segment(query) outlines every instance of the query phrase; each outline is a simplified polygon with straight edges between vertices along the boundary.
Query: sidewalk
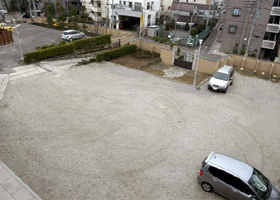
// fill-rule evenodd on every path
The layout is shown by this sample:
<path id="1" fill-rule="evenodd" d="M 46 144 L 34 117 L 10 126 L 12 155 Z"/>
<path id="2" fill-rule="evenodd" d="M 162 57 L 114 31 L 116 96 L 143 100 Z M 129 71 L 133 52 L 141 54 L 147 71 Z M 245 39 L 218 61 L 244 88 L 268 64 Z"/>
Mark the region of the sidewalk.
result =
<path id="1" fill-rule="evenodd" d="M 0 160 L 0 200 L 43 200 L 35 193 L 19 178 L 2 162 Z"/>

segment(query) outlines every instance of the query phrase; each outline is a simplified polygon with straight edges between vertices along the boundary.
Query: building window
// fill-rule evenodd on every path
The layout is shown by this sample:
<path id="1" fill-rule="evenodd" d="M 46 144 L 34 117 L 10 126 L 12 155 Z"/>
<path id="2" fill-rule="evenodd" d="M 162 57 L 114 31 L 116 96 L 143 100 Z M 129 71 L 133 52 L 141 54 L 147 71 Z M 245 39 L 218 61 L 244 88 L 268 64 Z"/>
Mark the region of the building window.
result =
<path id="1" fill-rule="evenodd" d="M 129 2 L 129 7 L 132 8 L 132 2 Z"/>
<path id="2" fill-rule="evenodd" d="M 275 33 L 266 32 L 264 38 L 264 40 L 276 41 L 276 37 L 278 35 Z"/>
<path id="3" fill-rule="evenodd" d="M 122 3 L 120 0 L 119 2 L 120 6 Z"/>
<path id="4" fill-rule="evenodd" d="M 239 8 L 234 8 L 232 12 L 232 15 L 235 16 L 240 16 L 241 12 L 241 9 Z"/>
<path id="5" fill-rule="evenodd" d="M 135 11 L 141 11 L 142 10 L 141 7 L 142 7 L 141 3 L 135 3 Z"/>
<path id="6" fill-rule="evenodd" d="M 280 17 L 278 16 L 270 16 L 269 23 L 272 24 L 280 24 L 279 21 L 280 23 Z"/>
<path id="7" fill-rule="evenodd" d="M 126 1 L 124 1 L 123 4 L 126 5 Z"/>
<path id="8" fill-rule="evenodd" d="M 150 2 L 147 2 L 147 10 L 151 9 L 150 8 Z"/>
<path id="9" fill-rule="evenodd" d="M 276 7 L 280 7 L 280 0 L 274 0 L 273 6 Z"/>
<path id="10" fill-rule="evenodd" d="M 196 0 L 193 1 L 196 2 Z"/>
<path id="11" fill-rule="evenodd" d="M 230 25 L 228 31 L 230 33 L 235 34 L 237 30 L 237 26 L 234 26 Z"/>

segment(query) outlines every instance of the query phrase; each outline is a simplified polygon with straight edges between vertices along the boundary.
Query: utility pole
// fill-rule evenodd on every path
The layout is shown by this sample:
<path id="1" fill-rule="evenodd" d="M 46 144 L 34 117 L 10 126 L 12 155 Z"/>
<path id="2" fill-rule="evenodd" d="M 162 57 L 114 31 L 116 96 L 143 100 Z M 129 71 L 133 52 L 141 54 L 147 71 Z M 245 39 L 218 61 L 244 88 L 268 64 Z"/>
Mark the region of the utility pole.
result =
<path id="1" fill-rule="evenodd" d="M 28 0 L 29 4 L 30 16 L 31 20 L 32 18 L 32 13 L 31 4 L 30 0 Z"/>
<path id="2" fill-rule="evenodd" d="M 108 4 L 109 6 L 108 0 L 107 0 L 106 7 L 107 14 L 106 21 L 106 33 L 107 35 L 108 23 L 109 13 L 109 9 Z"/>
<path id="3" fill-rule="evenodd" d="M 250 32 L 249 38 L 245 49 L 245 53 L 244 56 L 247 57 L 248 57 L 248 52 L 249 50 L 252 37 L 256 24 L 257 17 L 258 18 L 260 17 L 259 10 L 259 9 L 261 5 L 261 0 L 258 0 L 256 9 L 254 15 L 253 21 Z"/>
<path id="4" fill-rule="evenodd" d="M 114 17 L 114 11 L 115 9 L 114 0 L 112 0 L 112 27 L 110 28 L 114 29 L 114 20 L 115 22 Z"/>
<path id="5" fill-rule="evenodd" d="M 173 38 L 173 44 L 175 39 L 176 34 L 177 20 L 179 18 L 178 15 L 179 1 L 177 3 L 177 11 L 175 23 L 175 30 Z"/>
<path id="6" fill-rule="evenodd" d="M 210 16 L 211 8 L 211 2 L 210 0 L 209 6 L 208 19 L 207 17 L 206 29 L 208 26 Z"/>
<path id="7" fill-rule="evenodd" d="M 34 0 L 32 0 L 34 9 L 34 19 L 36 23 L 36 17 L 37 13 L 36 10 L 36 6 Z"/>

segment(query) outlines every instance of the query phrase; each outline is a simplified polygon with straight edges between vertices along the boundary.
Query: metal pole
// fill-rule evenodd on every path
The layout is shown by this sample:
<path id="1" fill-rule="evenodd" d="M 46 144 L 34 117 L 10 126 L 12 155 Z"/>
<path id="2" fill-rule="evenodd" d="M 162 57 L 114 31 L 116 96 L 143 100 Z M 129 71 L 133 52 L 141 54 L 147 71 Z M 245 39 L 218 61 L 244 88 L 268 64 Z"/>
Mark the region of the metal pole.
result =
<path id="1" fill-rule="evenodd" d="M 196 81 L 197 71 L 197 67 L 200 55 L 201 47 L 201 45 L 203 41 L 201 38 L 199 41 L 200 46 L 199 44 L 199 46 L 198 57 L 197 55 L 195 66 L 195 72 L 193 85 L 193 89 L 195 89 Z"/>
<path id="2" fill-rule="evenodd" d="M 32 18 L 32 13 L 31 4 L 30 0 L 28 0 L 29 4 L 30 16 L 31 20 Z"/>
<path id="3" fill-rule="evenodd" d="M 114 20 L 115 22 L 114 17 L 114 11 L 115 9 L 114 0 L 112 0 L 112 27 L 110 28 L 114 29 Z"/>
<path id="4" fill-rule="evenodd" d="M 177 3 L 177 11 L 175 23 L 175 30 L 173 38 L 173 44 L 174 42 L 176 33 L 177 21 L 178 17 L 178 13 L 179 1 Z"/>
<path id="5" fill-rule="evenodd" d="M 16 21 L 14 18 L 13 20 L 15 24 L 15 27 L 17 39 L 19 44 L 20 50 L 21 60 L 25 60 L 24 59 L 22 48 L 20 39 L 18 35 L 17 26 L 16 28 L 17 24 L 16 26 Z"/>
<path id="6" fill-rule="evenodd" d="M 32 0 L 34 9 L 34 19 L 36 23 L 36 14 L 37 16 L 36 10 L 36 6 L 34 0 Z"/>
<path id="7" fill-rule="evenodd" d="M 247 57 L 248 55 L 248 53 L 252 37 L 256 24 L 256 20 L 259 14 L 259 10 L 261 2 L 261 0 L 258 0 L 258 2 L 255 13 L 254 12 L 254 17 L 250 32 L 249 38 L 247 42 L 246 49 L 245 47 L 245 52 L 244 56 Z"/>

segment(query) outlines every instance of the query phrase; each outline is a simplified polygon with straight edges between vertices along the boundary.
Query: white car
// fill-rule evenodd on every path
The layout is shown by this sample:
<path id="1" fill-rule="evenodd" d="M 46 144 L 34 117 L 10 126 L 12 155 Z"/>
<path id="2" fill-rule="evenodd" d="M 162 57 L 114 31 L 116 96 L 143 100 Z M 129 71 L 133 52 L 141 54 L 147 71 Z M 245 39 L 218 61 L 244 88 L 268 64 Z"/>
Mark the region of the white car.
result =
<path id="1" fill-rule="evenodd" d="M 233 84 L 233 79 L 234 79 L 233 75 L 234 73 L 233 66 L 225 65 L 224 66 L 218 69 L 211 78 L 209 82 L 208 83 L 208 89 L 219 91 L 226 93 L 229 86 Z"/>
<path id="2" fill-rule="evenodd" d="M 68 31 L 63 31 L 61 38 L 66 40 L 68 41 L 72 41 L 78 39 L 85 38 L 85 34 L 82 32 L 75 30 L 66 30 Z"/>

